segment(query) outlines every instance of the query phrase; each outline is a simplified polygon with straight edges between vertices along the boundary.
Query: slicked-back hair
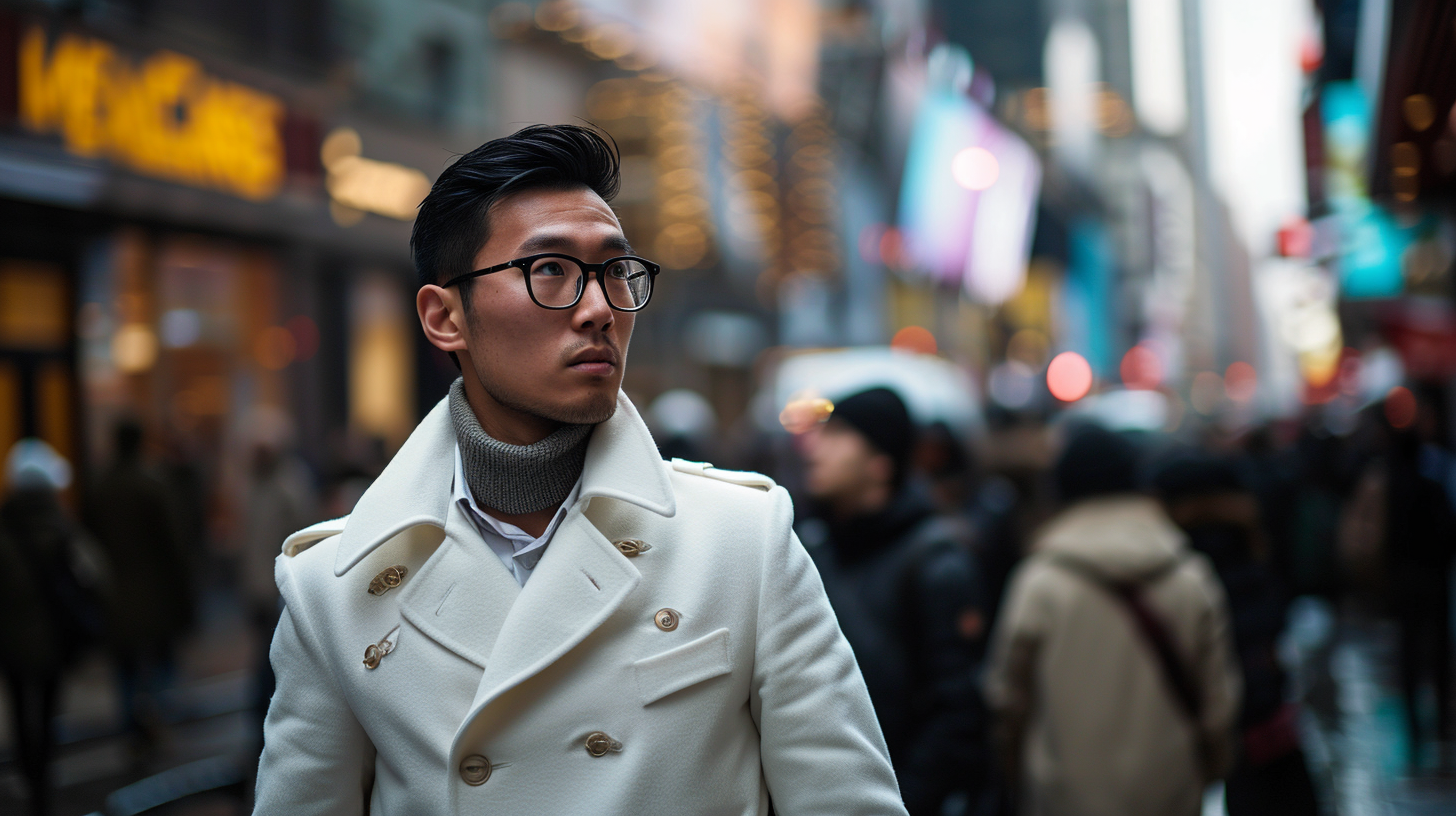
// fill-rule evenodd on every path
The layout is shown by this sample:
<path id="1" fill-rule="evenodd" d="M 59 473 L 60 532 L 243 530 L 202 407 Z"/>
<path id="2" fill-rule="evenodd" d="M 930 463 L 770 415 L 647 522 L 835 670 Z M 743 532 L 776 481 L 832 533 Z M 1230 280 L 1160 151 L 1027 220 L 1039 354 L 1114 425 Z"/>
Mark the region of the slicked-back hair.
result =
<path id="1" fill-rule="evenodd" d="M 471 150 L 445 169 L 419 207 L 411 238 L 411 248 L 420 286 L 439 284 L 472 270 L 476 254 L 489 238 L 488 218 L 491 207 L 509 195 L 531 189 L 589 189 L 608 202 L 620 191 L 620 155 L 614 141 L 591 129 L 574 125 L 534 125 Z"/>

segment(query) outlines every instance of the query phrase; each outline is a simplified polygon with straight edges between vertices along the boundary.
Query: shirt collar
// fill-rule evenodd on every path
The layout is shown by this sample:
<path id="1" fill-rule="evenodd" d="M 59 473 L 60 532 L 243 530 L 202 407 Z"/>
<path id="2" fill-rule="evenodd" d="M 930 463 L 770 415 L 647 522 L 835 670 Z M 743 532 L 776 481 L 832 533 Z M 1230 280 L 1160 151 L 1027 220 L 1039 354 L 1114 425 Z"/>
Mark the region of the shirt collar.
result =
<path id="1" fill-rule="evenodd" d="M 516 526 L 498 519 L 481 509 L 474 498 L 464 474 L 462 456 L 458 443 L 454 451 L 454 482 L 451 501 L 460 502 L 480 524 L 485 524 L 498 535 L 509 541 L 515 553 L 519 554 L 542 547 L 548 542 L 565 515 L 575 503 L 581 492 L 581 478 L 579 478 L 566 498 L 553 516 L 545 531 L 539 536 L 534 536 Z"/>

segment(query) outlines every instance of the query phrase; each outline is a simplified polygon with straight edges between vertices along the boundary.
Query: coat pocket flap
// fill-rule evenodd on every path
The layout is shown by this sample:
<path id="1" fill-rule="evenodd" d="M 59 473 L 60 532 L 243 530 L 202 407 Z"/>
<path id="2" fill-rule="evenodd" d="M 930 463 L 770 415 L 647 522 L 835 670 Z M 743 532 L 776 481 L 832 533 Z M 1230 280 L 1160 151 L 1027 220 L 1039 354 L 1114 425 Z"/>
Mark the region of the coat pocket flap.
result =
<path id="1" fill-rule="evenodd" d="M 639 698 L 644 706 L 693 685 L 730 672 L 732 668 L 729 653 L 729 629 L 722 628 L 691 642 L 662 653 L 635 662 L 633 666 Z"/>

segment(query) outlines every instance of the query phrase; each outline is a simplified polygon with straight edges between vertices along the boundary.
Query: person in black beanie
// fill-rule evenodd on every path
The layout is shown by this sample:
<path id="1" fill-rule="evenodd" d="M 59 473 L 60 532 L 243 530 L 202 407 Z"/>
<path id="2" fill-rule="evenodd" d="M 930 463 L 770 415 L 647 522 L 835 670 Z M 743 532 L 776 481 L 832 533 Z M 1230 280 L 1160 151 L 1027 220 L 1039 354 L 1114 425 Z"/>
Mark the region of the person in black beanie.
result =
<path id="1" fill-rule="evenodd" d="M 973 806 L 984 793 L 983 772 L 989 764 L 984 711 L 976 684 L 985 615 L 978 577 L 960 521 L 937 515 L 928 496 L 908 478 L 916 432 L 903 400 L 889 388 L 873 388 L 838 401 L 828 421 L 801 437 L 812 515 L 797 526 L 813 556 L 841 626 L 859 662 L 885 736 L 909 814 L 940 814 L 944 800 L 956 791 L 971 798 Z"/>

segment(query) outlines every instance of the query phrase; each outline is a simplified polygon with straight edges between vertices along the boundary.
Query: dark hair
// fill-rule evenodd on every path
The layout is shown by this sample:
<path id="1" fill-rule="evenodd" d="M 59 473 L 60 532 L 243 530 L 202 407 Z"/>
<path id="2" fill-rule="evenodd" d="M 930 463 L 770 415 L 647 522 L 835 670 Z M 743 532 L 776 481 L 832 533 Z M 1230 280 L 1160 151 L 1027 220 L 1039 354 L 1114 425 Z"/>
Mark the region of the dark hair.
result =
<path id="1" fill-rule="evenodd" d="M 829 419 L 848 425 L 860 434 L 878 451 L 889 456 L 894 468 L 891 480 L 891 489 L 898 491 L 907 477 L 917 430 L 903 400 L 893 389 L 877 387 L 853 394 L 837 402 Z"/>
<path id="2" fill-rule="evenodd" d="M 413 228 L 410 244 L 420 286 L 438 284 L 471 270 L 472 260 L 489 238 L 487 218 L 490 207 L 509 195 L 528 189 L 567 189 L 585 186 L 609 202 L 620 189 L 620 155 L 615 142 L 592 129 L 573 125 L 534 125 L 486 143 L 460 157 L 442 172 L 421 204 Z"/>
<path id="3" fill-rule="evenodd" d="M 1133 492 L 1137 489 L 1138 449 L 1126 436 L 1094 424 L 1085 424 L 1070 428 L 1068 440 L 1053 469 L 1053 474 L 1060 499 L 1065 504 L 1100 495 Z"/>

